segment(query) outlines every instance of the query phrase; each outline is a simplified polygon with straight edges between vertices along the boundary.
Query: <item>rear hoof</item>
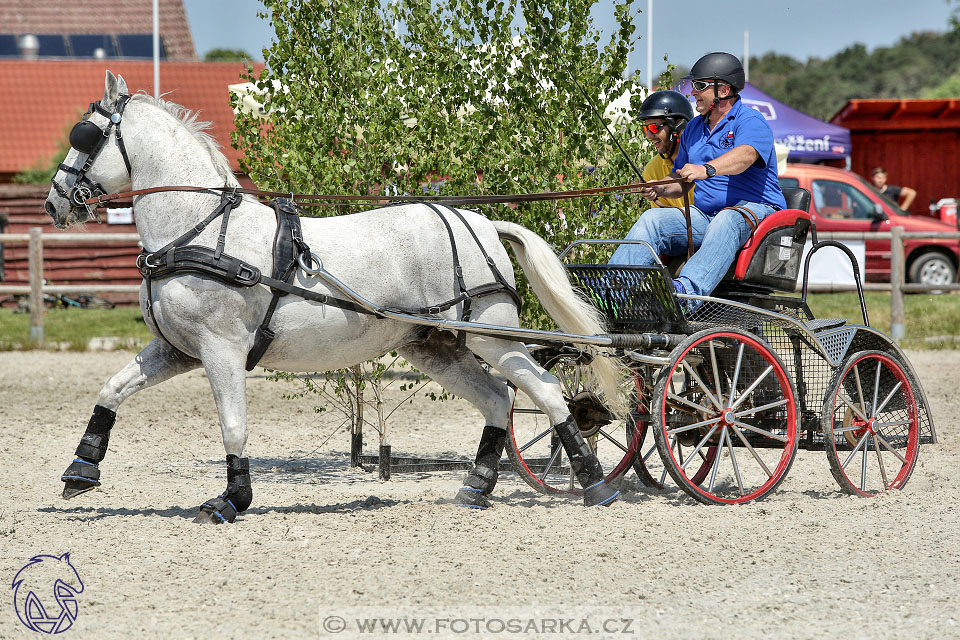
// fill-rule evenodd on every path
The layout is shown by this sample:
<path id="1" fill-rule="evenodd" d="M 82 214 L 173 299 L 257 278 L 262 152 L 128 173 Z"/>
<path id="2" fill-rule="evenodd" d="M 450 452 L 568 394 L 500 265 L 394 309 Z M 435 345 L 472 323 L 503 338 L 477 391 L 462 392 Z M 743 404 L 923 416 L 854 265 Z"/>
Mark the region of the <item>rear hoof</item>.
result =
<path id="1" fill-rule="evenodd" d="M 487 509 L 493 506 L 480 489 L 468 487 L 463 487 L 456 493 L 455 502 L 456 506 L 478 509 Z"/>
<path id="2" fill-rule="evenodd" d="M 238 511 L 231 499 L 221 496 L 208 501 L 201 506 L 199 514 L 195 517 L 194 522 L 204 524 L 210 524 L 233 523 L 238 515 Z"/>
<path id="3" fill-rule="evenodd" d="M 216 525 L 227 521 L 214 512 L 207 511 L 202 509 L 193 520 L 194 523 L 205 524 L 211 524 Z"/>
<path id="4" fill-rule="evenodd" d="M 589 507 L 594 506 L 606 506 L 616 501 L 621 492 L 602 481 L 601 481 L 589 487 L 584 492 L 584 505 Z"/>
<path id="5" fill-rule="evenodd" d="M 63 499 L 69 499 L 92 490 L 101 484 L 98 482 L 92 482 L 76 480 L 65 480 L 62 495 Z"/>

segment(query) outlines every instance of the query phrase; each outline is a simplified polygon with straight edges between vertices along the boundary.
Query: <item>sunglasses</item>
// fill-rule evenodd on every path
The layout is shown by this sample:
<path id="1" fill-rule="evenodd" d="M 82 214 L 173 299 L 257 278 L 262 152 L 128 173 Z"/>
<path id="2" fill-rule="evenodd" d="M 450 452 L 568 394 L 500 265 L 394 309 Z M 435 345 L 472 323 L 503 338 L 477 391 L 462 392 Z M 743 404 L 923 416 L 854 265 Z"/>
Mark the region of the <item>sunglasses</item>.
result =
<path id="1" fill-rule="evenodd" d="M 657 135 L 662 131 L 668 131 L 669 128 L 668 125 L 661 123 L 645 123 L 641 126 L 643 130 L 653 135 Z"/>

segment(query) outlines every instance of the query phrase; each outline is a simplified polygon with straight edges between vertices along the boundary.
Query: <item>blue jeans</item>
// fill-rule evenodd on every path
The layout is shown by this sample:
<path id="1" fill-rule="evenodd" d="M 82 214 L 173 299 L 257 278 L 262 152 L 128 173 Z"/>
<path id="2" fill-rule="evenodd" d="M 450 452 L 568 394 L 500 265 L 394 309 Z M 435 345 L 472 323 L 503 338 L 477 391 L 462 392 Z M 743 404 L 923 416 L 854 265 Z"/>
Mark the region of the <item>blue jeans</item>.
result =
<path id="1" fill-rule="evenodd" d="M 725 275 L 739 250 L 751 235 L 751 229 L 740 213 L 734 210 L 724 209 L 713 215 L 705 214 L 692 205 L 690 211 L 693 241 L 696 251 L 683 267 L 678 277 L 688 293 L 696 295 L 709 295 Z M 646 241 L 660 255 L 675 256 L 687 254 L 687 232 L 684 211 L 676 208 L 656 208 L 644 212 L 630 230 L 625 239 Z M 654 265 L 655 261 L 649 250 L 642 245 L 620 245 L 611 258 L 609 264 Z M 777 209 L 771 206 L 754 202 L 740 201 L 737 206 L 746 206 L 761 220 Z"/>

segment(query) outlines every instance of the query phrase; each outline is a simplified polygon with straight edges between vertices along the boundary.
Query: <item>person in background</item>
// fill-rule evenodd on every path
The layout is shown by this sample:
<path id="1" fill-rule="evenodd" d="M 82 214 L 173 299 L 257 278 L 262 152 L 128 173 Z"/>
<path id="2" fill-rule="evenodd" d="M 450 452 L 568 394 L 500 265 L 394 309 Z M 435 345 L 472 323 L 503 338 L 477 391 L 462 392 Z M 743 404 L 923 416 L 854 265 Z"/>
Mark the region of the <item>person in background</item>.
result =
<path id="1" fill-rule="evenodd" d="M 914 201 L 917 194 L 915 190 L 909 187 L 896 186 L 887 184 L 887 171 L 882 167 L 875 167 L 871 173 L 871 177 L 873 184 L 879 192 L 890 200 L 904 211 L 908 211 Z"/>
<path id="2" fill-rule="evenodd" d="M 643 101 L 638 117 L 643 122 L 642 129 L 646 137 L 653 145 L 657 153 L 643 168 L 642 177 L 646 182 L 654 182 L 667 178 L 673 170 L 673 165 L 678 153 L 680 136 L 686 124 L 695 117 L 693 107 L 686 97 L 677 91 L 665 90 L 652 93 Z M 683 198 L 674 198 L 658 197 L 650 203 L 652 207 L 666 207 L 683 208 Z M 693 202 L 693 190 L 691 189 L 689 201 Z"/>

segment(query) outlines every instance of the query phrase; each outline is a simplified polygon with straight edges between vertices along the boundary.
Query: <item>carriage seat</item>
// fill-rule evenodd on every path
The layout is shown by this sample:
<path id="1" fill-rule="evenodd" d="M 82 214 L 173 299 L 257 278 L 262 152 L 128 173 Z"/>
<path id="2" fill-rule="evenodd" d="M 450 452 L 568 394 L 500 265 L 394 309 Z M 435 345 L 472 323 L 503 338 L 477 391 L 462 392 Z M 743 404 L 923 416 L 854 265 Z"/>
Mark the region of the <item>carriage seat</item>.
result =
<path id="1" fill-rule="evenodd" d="M 812 223 L 809 208 L 811 200 L 810 192 L 802 188 L 784 188 L 783 191 L 788 208 L 773 213 L 764 218 L 738 253 L 730 270 L 721 283 L 722 290 L 727 291 L 745 288 L 756 290 L 765 289 L 769 291 L 794 292 L 802 265 L 803 248 Z"/>

